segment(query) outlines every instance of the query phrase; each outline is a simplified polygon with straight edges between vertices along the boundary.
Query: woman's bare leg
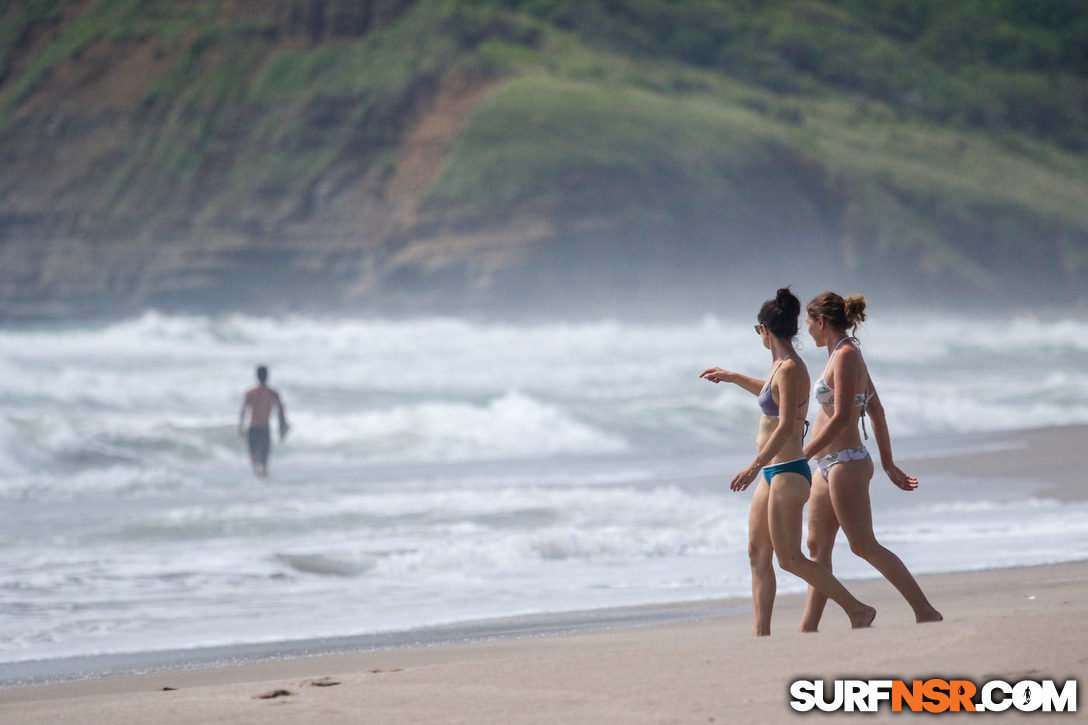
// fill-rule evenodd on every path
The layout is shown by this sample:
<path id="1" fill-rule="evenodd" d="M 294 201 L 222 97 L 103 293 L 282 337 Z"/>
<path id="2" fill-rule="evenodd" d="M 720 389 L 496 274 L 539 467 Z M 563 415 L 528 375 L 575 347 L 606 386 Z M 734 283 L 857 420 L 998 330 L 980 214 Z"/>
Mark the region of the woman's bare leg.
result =
<path id="1" fill-rule="evenodd" d="M 771 537 L 779 565 L 785 570 L 801 578 L 833 600 L 842 607 L 849 617 L 853 628 L 869 627 L 876 615 L 876 610 L 854 598 L 827 568 L 805 557 L 801 548 L 801 540 L 803 508 L 808 498 L 809 483 L 801 474 L 783 473 L 772 478 L 769 507 Z"/>
<path id="2" fill-rule="evenodd" d="M 839 528 L 839 523 L 834 510 L 827 480 L 817 470 L 813 476 L 808 503 L 808 546 L 810 558 L 833 572 L 832 553 Z M 827 599 L 826 595 L 814 587 L 809 586 L 805 609 L 800 627 L 801 632 L 817 632 Z"/>
<path id="3" fill-rule="evenodd" d="M 771 619 L 776 589 L 776 579 L 773 564 L 773 549 L 770 533 L 768 512 L 769 488 L 761 473 L 759 482 L 754 493 L 750 508 L 749 525 L 749 543 L 748 550 L 752 574 L 753 601 L 755 617 L 754 634 L 758 636 L 768 636 L 771 632 Z"/>
<path id="4" fill-rule="evenodd" d="M 873 531 L 869 486 L 874 470 L 872 459 L 837 464 L 829 472 L 829 486 L 832 502 L 837 519 L 850 544 L 851 551 L 871 564 L 900 592 L 914 611 L 917 623 L 940 621 L 944 618 L 929 602 L 914 578 L 899 557 L 878 542 Z"/>

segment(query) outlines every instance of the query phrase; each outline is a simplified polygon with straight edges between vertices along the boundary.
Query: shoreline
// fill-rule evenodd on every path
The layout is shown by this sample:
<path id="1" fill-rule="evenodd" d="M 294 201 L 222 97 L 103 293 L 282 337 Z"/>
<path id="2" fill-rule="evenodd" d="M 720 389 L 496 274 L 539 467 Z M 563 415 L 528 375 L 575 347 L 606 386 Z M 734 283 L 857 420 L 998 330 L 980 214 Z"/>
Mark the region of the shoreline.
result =
<path id="1" fill-rule="evenodd" d="M 103 722 L 137 722 L 145 708 L 169 705 L 171 699 L 190 703 L 168 716 L 171 723 L 246 722 L 266 718 L 273 704 L 343 702 L 349 715 L 362 699 L 381 701 L 371 722 L 449 722 L 448 698 L 460 699 L 466 722 L 630 722 L 691 721 L 685 708 L 704 701 L 708 717 L 733 717 L 747 712 L 753 721 L 774 722 L 790 715 L 783 676 L 822 673 L 830 663 L 838 673 L 853 677 L 989 676 L 1088 677 L 1088 662 L 1081 651 L 1088 640 L 1088 552 L 1072 552 L 1065 563 L 919 575 L 917 579 L 947 621 L 919 629 L 899 595 L 874 571 L 871 578 L 844 580 L 851 592 L 879 610 L 874 629 L 851 631 L 831 605 L 818 636 L 795 633 L 803 604 L 802 593 L 778 596 L 771 638 L 751 638 L 751 599 L 743 597 L 542 614 L 472 621 L 379 634 L 0 664 L 0 720 L 7 724 L 81 721 L 83 705 L 111 715 Z M 971 435 L 980 444 L 963 451 L 929 457 L 903 455 L 899 462 L 914 475 L 1014 478 L 1031 487 L 1032 495 L 1074 503 L 1088 499 L 1075 459 L 1079 444 L 1088 438 L 1088 425 Z M 690 693 L 658 705 L 656 719 L 626 704 L 642 701 L 643 693 L 625 690 L 631 676 L 652 688 Z M 536 717 L 523 700 L 545 709 L 560 703 L 573 708 L 566 716 Z M 612 694 L 608 711 L 594 710 L 600 699 L 582 688 L 593 682 Z M 301 685 L 307 678 L 333 677 L 358 689 Z M 723 686 L 741 704 L 728 710 L 711 695 Z M 546 683 L 565 695 L 524 693 L 528 683 Z M 414 691 L 421 704 L 409 711 L 397 693 Z M 253 699 L 267 690 L 294 693 L 268 702 Z M 340 722 L 312 714 L 289 722 Z M 753 711 L 743 704 L 752 692 L 762 693 Z M 745 688 L 732 683 L 738 670 Z"/>
<path id="2" fill-rule="evenodd" d="M 419 652 L 498 643 L 511 643 L 716 622 L 738 618 L 748 621 L 753 613 L 751 597 L 729 597 L 703 600 L 670 602 L 497 617 L 378 633 L 137 652 L 122 652 L 0 664 L 0 706 L 10 701 L 37 700 L 32 691 L 70 693 L 63 696 L 80 696 L 98 691 L 100 683 L 195 675 L 200 680 L 201 673 L 290 668 L 305 661 L 350 658 L 401 652 Z M 1065 561 L 915 575 L 926 591 L 929 584 L 975 577 L 985 579 L 1019 578 L 1028 571 L 1083 567 L 1088 577 L 1088 557 Z M 775 619 L 781 629 L 782 610 L 795 611 L 799 621 L 805 595 L 801 593 L 778 594 L 775 605 Z M 872 576 L 842 580 L 851 592 L 864 600 L 863 592 L 879 589 L 881 584 L 890 587 L 874 569 Z M 883 596 L 893 607 L 898 605 L 894 596 Z M 789 577 L 776 567 L 776 576 Z M 78 669 L 84 663 L 94 667 Z M 29 670 L 15 677 L 18 670 Z"/>
<path id="3" fill-rule="evenodd" d="M 193 669 L 182 669 L 0 690 L 0 719 L 7 725 L 79 721 L 92 711 L 103 723 L 139 722 L 149 712 L 169 713 L 167 721 L 181 725 L 211 722 L 352 722 L 365 711 L 368 722 L 477 722 L 481 723 L 721 721 L 739 717 L 754 722 L 780 722 L 795 716 L 788 708 L 788 685 L 793 679 L 957 677 L 975 681 L 1086 678 L 1088 670 L 1082 644 L 1088 640 L 1088 565 L 1088 561 L 963 573 L 922 575 L 917 580 L 946 617 L 942 623 L 917 625 L 901 597 L 882 578 L 851 582 L 850 591 L 879 609 L 872 629 L 852 630 L 841 612 L 829 606 L 819 635 L 797 633 L 804 597 L 800 593 L 778 597 L 772 637 L 752 637 L 750 601 L 743 611 L 728 611 L 728 600 L 716 604 L 718 612 L 687 620 L 606 629 L 338 653 Z M 881 712 L 875 718 L 900 719 L 911 714 Z"/>
<path id="4" fill-rule="evenodd" d="M 453 645 L 507 639 L 518 639 L 670 624 L 715 617 L 724 611 L 751 610 L 749 596 L 731 596 L 692 600 L 665 601 L 623 606 L 567 610 L 474 619 L 361 634 L 287 639 L 143 651 L 106 653 L 0 663 L 0 694 L 9 689 L 46 686 L 114 677 L 173 671 L 253 665 L 262 662 L 360 652 Z M 968 445 L 929 456 L 905 455 L 897 461 L 918 477 L 993 474 L 1018 481 L 1034 495 L 1069 502 L 1088 500 L 1088 487 L 1083 485 L 1075 468 L 1066 460 L 1078 443 L 1088 439 L 1088 425 L 1071 425 L 1039 429 L 967 434 Z M 842 579 L 852 586 L 880 577 L 874 569 L 868 576 Z M 934 573 L 935 576 L 968 573 L 979 569 Z M 917 439 L 910 448 L 925 449 Z M 1015 564 L 990 571 L 1028 566 Z M 883 475 L 878 466 L 873 484 Z M 1049 455 L 1056 449 L 1066 456 Z M 1063 561 L 1078 561 L 1077 556 Z"/>
<path id="5" fill-rule="evenodd" d="M 11 690 L 68 685 L 122 677 L 240 667 L 299 659 L 364 653 L 465 645 L 496 641 L 521 640 L 667 625 L 718 618 L 750 610 L 750 602 L 741 596 L 719 599 L 672 602 L 496 617 L 366 634 L 223 645 L 177 649 L 108 653 L 6 663 L 0 661 L 0 704 L 4 701 L 4 693 Z"/>
<path id="6" fill-rule="evenodd" d="M 1078 453 L 1088 440 L 1088 424 L 1070 425 L 976 434 L 985 447 L 980 451 L 955 452 L 929 457 L 904 457 L 902 461 L 916 475 L 955 474 L 978 476 L 997 476 L 1043 486 L 1035 492 L 1038 496 L 1068 502 L 1088 500 L 1088 485 L 1076 459 Z"/>

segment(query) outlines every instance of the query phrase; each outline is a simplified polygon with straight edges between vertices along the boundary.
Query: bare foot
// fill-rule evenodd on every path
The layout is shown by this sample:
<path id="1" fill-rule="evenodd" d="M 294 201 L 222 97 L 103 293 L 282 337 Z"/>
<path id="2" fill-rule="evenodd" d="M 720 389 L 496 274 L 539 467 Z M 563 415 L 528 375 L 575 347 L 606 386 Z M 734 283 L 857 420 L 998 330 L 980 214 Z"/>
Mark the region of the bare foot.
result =
<path id="1" fill-rule="evenodd" d="M 932 608 L 927 611 L 916 615 L 916 622 L 921 623 L 936 622 L 943 621 L 943 617 L 940 612 Z"/>
<path id="2" fill-rule="evenodd" d="M 850 615 L 851 625 L 853 629 L 866 628 L 870 627 L 876 616 L 877 612 L 873 607 L 866 605 L 861 605 L 860 609 Z"/>

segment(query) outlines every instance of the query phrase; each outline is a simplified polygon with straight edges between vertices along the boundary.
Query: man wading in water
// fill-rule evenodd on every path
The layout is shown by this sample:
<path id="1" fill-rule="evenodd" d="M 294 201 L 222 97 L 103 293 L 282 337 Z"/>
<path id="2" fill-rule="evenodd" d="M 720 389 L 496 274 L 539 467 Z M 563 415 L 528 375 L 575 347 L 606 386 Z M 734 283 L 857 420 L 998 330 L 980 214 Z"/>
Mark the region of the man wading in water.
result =
<path id="1" fill-rule="evenodd" d="M 283 404 L 278 392 L 267 386 L 268 370 L 264 365 L 257 368 L 257 377 L 259 384 L 245 393 L 239 420 L 239 435 L 246 436 L 245 422 L 247 409 L 250 414 L 248 433 L 248 447 L 254 472 L 259 478 L 267 477 L 267 464 L 270 447 L 270 417 L 274 406 L 278 413 L 280 439 L 283 440 L 289 429 Z"/>

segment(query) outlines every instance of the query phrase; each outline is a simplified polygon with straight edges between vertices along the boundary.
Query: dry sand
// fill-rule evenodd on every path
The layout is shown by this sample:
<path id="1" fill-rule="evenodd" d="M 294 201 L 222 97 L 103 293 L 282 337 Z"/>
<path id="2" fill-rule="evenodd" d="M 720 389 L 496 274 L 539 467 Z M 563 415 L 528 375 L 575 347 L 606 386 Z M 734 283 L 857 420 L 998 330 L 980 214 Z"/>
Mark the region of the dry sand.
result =
<path id="1" fill-rule="evenodd" d="M 231 667 L 101 679 L 0 691 L 0 721 L 3 725 L 89 723 L 254 724 L 421 723 L 773 723 L 809 717 L 822 722 L 885 722 L 942 716 L 899 713 L 817 715 L 792 712 L 788 684 L 797 679 L 927 679 L 931 677 L 1017 681 L 1025 679 L 1085 680 L 1088 669 L 1088 561 L 1047 566 L 918 577 L 929 598 L 947 617 L 943 623 L 917 625 L 899 595 L 883 579 L 848 583 L 853 593 L 880 611 L 873 629 L 851 631 L 843 613 L 829 605 L 821 634 L 797 634 L 803 598 L 784 595 L 777 604 L 771 638 L 752 638 L 750 613 L 693 622 L 557 636 L 311 657 Z M 906 468 L 955 472 L 957 466 L 969 466 L 972 475 L 1020 464 L 1026 455 L 1048 463 L 1028 472 L 1069 500 L 1085 498 L 1076 458 L 1088 430 L 1082 427 L 1011 435 L 1012 450 L 935 460 Z M 1009 712 L 975 716 L 1011 722 L 1030 716 Z M 1077 714 L 1035 714 L 1032 719 L 1078 720 Z"/>

